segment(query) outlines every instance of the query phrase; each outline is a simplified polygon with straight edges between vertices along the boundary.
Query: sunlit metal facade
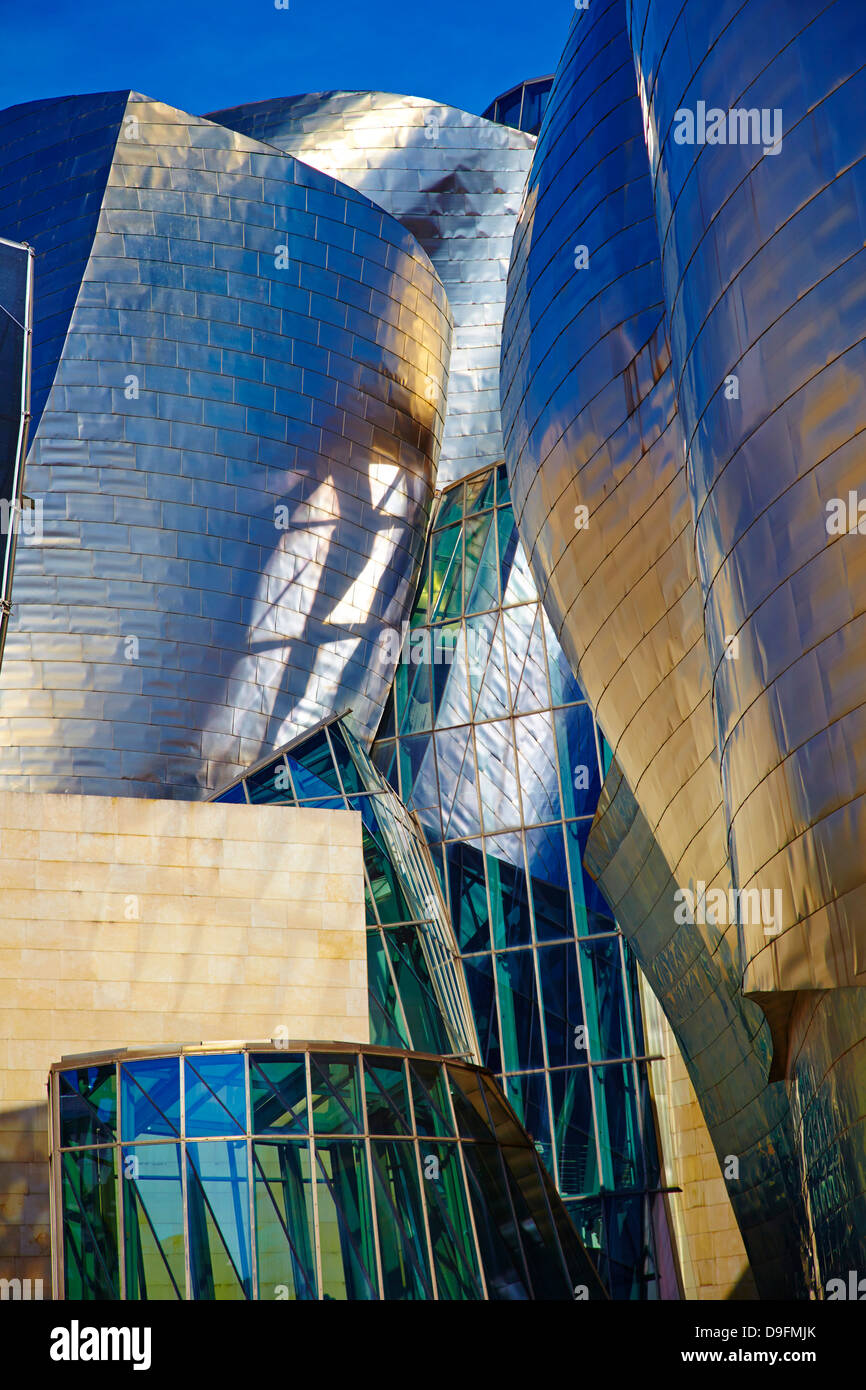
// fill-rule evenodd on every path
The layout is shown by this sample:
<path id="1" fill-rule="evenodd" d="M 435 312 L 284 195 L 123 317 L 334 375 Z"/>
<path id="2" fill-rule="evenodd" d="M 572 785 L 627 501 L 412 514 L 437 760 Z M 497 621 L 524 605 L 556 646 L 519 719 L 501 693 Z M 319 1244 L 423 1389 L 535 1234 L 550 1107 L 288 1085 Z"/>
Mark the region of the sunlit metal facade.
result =
<path id="1" fill-rule="evenodd" d="M 503 340 L 503 423 L 517 521 L 548 612 L 616 754 L 586 855 L 677 1031 L 720 1158 L 736 1157 L 740 1173 L 727 1183 L 763 1294 L 800 1297 L 860 1262 L 866 1242 L 863 1124 L 852 1081 L 866 1037 L 862 940 L 863 852 L 862 667 L 856 642 L 864 601 L 858 531 L 830 535 L 829 504 L 856 491 L 862 471 L 859 308 L 863 287 L 862 89 L 866 26 L 861 6 L 841 0 L 818 15 L 761 3 L 715 6 L 614 0 L 576 15 L 547 110 L 514 246 Z M 700 887 L 763 891 L 761 920 L 678 921 L 676 892 Z M 757 138 L 689 143 L 687 117 L 740 110 L 732 129 Z"/>
<path id="2" fill-rule="evenodd" d="M 213 120 L 279 147 L 360 190 L 396 217 L 416 236 L 441 277 L 455 321 L 447 406 L 437 481 L 440 487 L 502 457 L 498 375 L 502 317 L 511 240 L 534 145 L 532 136 L 458 109 L 421 98 L 374 92 L 329 92 L 274 99 L 211 113 Z"/>
<path id="3" fill-rule="evenodd" d="M 0 232 L 32 242 L 39 290 L 34 328 L 34 434 L 28 467 L 29 491 L 44 500 L 44 539 L 19 550 L 12 625 L 0 692 L 0 781 L 33 789 L 190 797 L 214 788 L 295 734 L 347 706 L 359 737 L 372 735 L 393 673 L 377 660 L 380 632 L 401 622 L 413 598 L 437 466 L 450 350 L 450 314 L 440 280 L 411 233 L 362 195 L 258 142 L 140 96 L 122 93 L 35 103 L 0 115 Z"/>

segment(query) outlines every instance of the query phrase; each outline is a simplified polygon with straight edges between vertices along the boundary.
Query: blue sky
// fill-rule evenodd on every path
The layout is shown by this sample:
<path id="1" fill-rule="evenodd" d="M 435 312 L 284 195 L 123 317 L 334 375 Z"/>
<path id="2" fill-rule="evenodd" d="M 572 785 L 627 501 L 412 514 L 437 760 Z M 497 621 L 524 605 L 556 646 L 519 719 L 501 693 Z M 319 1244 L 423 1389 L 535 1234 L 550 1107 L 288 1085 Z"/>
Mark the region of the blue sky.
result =
<path id="1" fill-rule="evenodd" d="M 289 10 L 276 10 L 274 0 L 54 0 L 35 6 L 0 0 L 0 106 L 61 94 L 130 88 L 194 113 L 277 95 L 327 89 L 371 88 L 429 97 L 480 112 L 497 94 L 524 78 L 554 71 L 574 10 L 570 0 L 403 0 L 289 0 Z"/>

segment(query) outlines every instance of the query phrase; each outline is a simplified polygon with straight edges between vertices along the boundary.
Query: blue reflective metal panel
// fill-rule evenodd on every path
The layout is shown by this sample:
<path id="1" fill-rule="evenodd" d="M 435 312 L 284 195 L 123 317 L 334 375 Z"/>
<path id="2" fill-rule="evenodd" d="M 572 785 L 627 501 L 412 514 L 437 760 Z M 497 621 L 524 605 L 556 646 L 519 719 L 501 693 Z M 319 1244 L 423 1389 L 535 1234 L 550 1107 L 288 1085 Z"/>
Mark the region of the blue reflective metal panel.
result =
<path id="1" fill-rule="evenodd" d="M 362 739 L 375 729 L 392 672 L 378 642 L 384 630 L 400 626 L 413 594 L 438 459 L 450 347 L 450 314 L 439 278 L 411 233 L 357 192 L 254 140 L 131 93 L 40 102 L 0 113 L 0 233 L 33 242 L 39 295 L 34 328 L 34 433 L 28 466 L 30 493 L 47 504 L 43 538 L 21 550 L 10 644 L 0 692 L 0 783 L 43 790 L 188 797 L 217 786 L 301 730 L 346 706 Z M 337 271 L 327 266 L 330 246 L 351 258 Z"/>

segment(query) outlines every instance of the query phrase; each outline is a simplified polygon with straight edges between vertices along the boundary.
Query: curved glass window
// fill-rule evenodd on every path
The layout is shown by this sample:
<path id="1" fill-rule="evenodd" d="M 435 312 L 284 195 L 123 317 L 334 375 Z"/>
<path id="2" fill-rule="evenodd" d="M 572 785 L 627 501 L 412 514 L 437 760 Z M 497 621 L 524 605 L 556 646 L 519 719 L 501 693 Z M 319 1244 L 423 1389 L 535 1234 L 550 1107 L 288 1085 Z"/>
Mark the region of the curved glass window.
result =
<path id="1" fill-rule="evenodd" d="M 52 1160 L 57 1190 L 54 1236 L 62 1271 L 62 1296 L 75 1299 L 262 1300 L 596 1299 L 606 1297 L 534 1145 L 488 1073 L 467 1063 L 392 1050 L 296 1044 L 290 1048 L 245 1046 L 230 1051 L 191 1046 L 173 1054 L 130 1056 L 52 1069 Z M 70 1127 L 62 1108 L 67 1097 L 109 1088 L 119 1097 L 119 1122 L 111 1128 Z M 608 1145 L 612 1165 L 628 1152 L 627 1135 L 612 1125 Z"/>

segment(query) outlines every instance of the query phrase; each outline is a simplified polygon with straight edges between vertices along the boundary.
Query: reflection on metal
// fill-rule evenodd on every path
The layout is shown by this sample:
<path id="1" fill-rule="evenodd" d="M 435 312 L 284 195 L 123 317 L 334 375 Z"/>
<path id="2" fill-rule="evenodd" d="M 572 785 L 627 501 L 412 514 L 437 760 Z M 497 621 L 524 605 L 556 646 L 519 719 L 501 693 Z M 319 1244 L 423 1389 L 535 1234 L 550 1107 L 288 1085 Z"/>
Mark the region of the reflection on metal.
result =
<path id="1" fill-rule="evenodd" d="M 455 320 L 446 418 L 438 477 L 440 487 L 502 457 L 498 375 L 501 326 L 511 240 L 534 145 L 532 137 L 455 108 L 420 98 L 375 92 L 329 92 L 274 99 L 210 113 L 213 120 L 285 150 L 363 192 L 399 220 L 415 235 L 441 276 Z"/>
<path id="2" fill-rule="evenodd" d="M 862 752 L 866 735 L 866 543 L 858 525 L 864 469 L 866 251 L 866 135 L 861 117 L 866 93 L 866 11 L 854 0 L 813 8 L 756 1 L 730 8 L 692 0 L 676 8 L 633 0 L 629 20 L 651 164 L 675 380 L 683 430 L 733 878 L 740 892 L 774 904 L 770 931 L 755 913 L 742 926 L 743 992 L 760 1002 L 774 1030 L 774 1076 L 787 1076 L 797 1130 L 817 1289 L 861 1266 L 866 1255 L 866 1153 L 861 1103 L 851 1089 L 866 1039 L 866 760 Z M 725 146 L 680 144 L 674 135 L 678 109 L 695 110 L 701 100 L 706 111 L 744 109 L 761 133 Z"/>
<path id="3" fill-rule="evenodd" d="M 11 604 L 12 579 L 18 535 L 21 524 L 25 458 L 29 428 L 33 299 L 33 249 L 25 245 L 0 238 L 0 507 L 3 513 L 0 534 L 0 659 L 2 663 Z"/>
<path id="4" fill-rule="evenodd" d="M 64 1059 L 51 1068 L 51 1142 L 56 1298 L 204 1300 L 605 1300 L 606 1294 L 529 1139 L 487 1071 L 415 1051 L 288 1041 L 125 1051 Z"/>
<path id="5" fill-rule="evenodd" d="M 371 1037 L 375 1042 L 462 1056 L 473 1062 L 481 1061 L 463 969 L 448 912 L 428 850 L 418 826 L 341 719 L 337 718 L 301 737 L 255 767 L 211 800 L 355 810 L 361 812 L 366 906 Z"/>
<path id="6" fill-rule="evenodd" d="M 604 786 L 587 858 L 676 1031 L 720 1159 L 736 1155 L 740 1174 L 727 1183 L 761 1293 L 770 1296 L 803 1296 L 810 1240 L 788 1099 L 782 1086 L 766 1083 L 772 1048 L 768 1026 L 742 992 L 742 966 L 737 921 L 687 923 L 675 916 L 677 889 L 732 886 L 704 627 L 703 592 L 694 561 L 694 534 L 679 379 L 669 340 L 651 180 L 623 0 L 577 15 L 554 85 L 515 239 L 503 336 L 503 418 L 516 517 L 548 613 L 617 757 Z"/>
<path id="7" fill-rule="evenodd" d="M 395 681 L 371 755 L 422 823 L 446 891 L 471 995 L 484 1063 L 493 1070 L 531 1134 L 614 1298 L 670 1296 L 661 1274 L 653 1224 L 665 1225 L 659 1191 L 656 1139 L 648 1115 L 646 1068 L 634 966 L 606 904 L 580 864 L 601 786 L 602 754 L 592 714 L 545 619 L 515 527 L 504 466 L 499 464 L 449 487 L 438 500 L 416 600 Z"/>
<path id="8" fill-rule="evenodd" d="M 410 232 L 364 197 L 269 147 L 141 96 L 118 93 L 37 103 L 0 114 L 0 231 L 33 243 L 41 289 L 34 327 L 34 395 L 39 416 L 28 463 L 29 491 L 44 498 L 44 541 L 19 549 L 12 621 L 0 692 L 0 784 L 46 790 L 186 797 L 217 786 L 301 730 L 346 706 L 362 739 L 375 729 L 392 674 L 378 642 L 384 630 L 399 627 L 412 602 L 438 460 L 450 348 L 450 314 L 440 280 Z"/>

